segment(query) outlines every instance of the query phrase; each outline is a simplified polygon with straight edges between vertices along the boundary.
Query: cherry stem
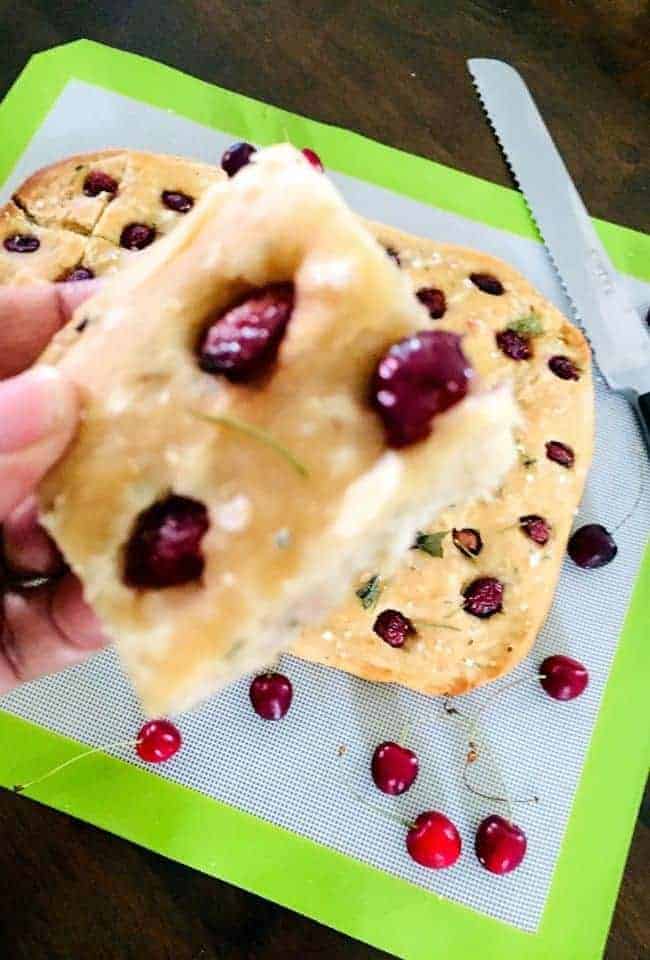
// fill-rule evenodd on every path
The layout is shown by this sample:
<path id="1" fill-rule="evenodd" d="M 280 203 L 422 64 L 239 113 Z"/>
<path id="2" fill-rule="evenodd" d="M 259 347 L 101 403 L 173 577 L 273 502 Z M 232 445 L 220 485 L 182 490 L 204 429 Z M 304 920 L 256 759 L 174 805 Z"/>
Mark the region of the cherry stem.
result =
<path id="1" fill-rule="evenodd" d="M 416 620 L 415 623 L 416 631 L 420 628 L 431 628 L 451 630 L 453 631 L 460 632 L 460 628 L 457 627 L 450 624 L 421 620 Z"/>
<path id="2" fill-rule="evenodd" d="M 355 799 L 364 806 L 380 816 L 384 819 L 391 822 L 396 823 L 409 829 L 413 826 L 412 822 L 401 817 L 389 813 L 369 802 L 365 798 L 358 794 L 353 794 L 354 799 Z"/>
<path id="3" fill-rule="evenodd" d="M 617 532 L 630 518 L 635 512 L 639 504 L 645 488 L 645 478 L 643 469 L 642 467 L 639 489 L 633 505 L 623 518 L 614 528 L 611 532 L 612 534 Z"/>
<path id="4" fill-rule="evenodd" d="M 12 787 L 14 793 L 22 793 L 34 785 L 42 782 L 55 774 L 68 767 L 85 757 L 112 749 L 130 746 L 137 746 L 140 742 L 139 738 L 135 740 L 117 742 L 99 747 L 89 749 L 73 757 L 51 769 L 42 775 L 23 784 L 17 784 Z"/>

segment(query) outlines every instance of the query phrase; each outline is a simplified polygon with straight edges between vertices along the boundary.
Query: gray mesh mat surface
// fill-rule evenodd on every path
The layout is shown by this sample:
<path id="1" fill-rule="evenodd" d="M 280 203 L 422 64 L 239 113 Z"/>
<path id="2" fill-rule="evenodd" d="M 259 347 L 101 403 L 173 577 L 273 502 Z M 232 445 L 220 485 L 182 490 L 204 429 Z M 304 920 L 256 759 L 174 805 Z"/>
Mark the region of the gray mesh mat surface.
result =
<path id="1" fill-rule="evenodd" d="M 283 723 L 264 724 L 251 711 L 244 680 L 178 721 L 184 737 L 184 750 L 150 775 L 165 777 L 289 829 L 455 901 L 531 932 L 540 922 L 573 799 L 650 524 L 650 485 L 646 484 L 638 507 L 619 538 L 619 556 L 608 568 L 587 574 L 566 562 L 553 608 L 531 658 L 513 676 L 525 676 L 550 652 L 567 652 L 589 665 L 591 683 L 582 699 L 567 705 L 549 700 L 533 682 L 512 690 L 489 715 L 490 743 L 513 796 L 538 793 L 541 803 L 517 808 L 517 819 L 529 837 L 529 854 L 520 869 L 498 881 L 479 866 L 470 850 L 476 824 L 496 806 L 469 795 L 460 782 L 465 745 L 462 727 L 445 715 L 441 702 L 392 686 L 375 685 L 285 656 L 281 667 L 294 681 L 295 703 Z M 68 154 L 112 145 L 188 154 L 213 163 L 233 137 L 94 87 L 70 81 L 1 192 L 4 199 L 29 171 Z M 113 651 L 106 651 L 85 665 L 25 686 L 0 701 L 6 711 L 95 746 L 130 738 L 140 722 L 140 711 Z M 341 175 L 333 176 L 354 208 L 365 215 L 417 233 L 486 250 L 515 264 L 567 314 L 566 300 L 540 245 L 438 210 Z M 622 518 L 638 492 L 646 458 L 633 417 L 626 404 L 597 382 L 597 440 L 595 461 L 577 523 L 597 520 L 612 528 Z M 458 825 L 467 851 L 453 870 L 434 872 L 420 868 L 406 856 L 403 831 L 362 804 L 358 796 L 387 811 L 413 815 L 425 809 L 443 809 Z M 421 774 L 405 796 L 392 800 L 376 792 L 368 775 L 369 757 L 375 745 L 384 738 L 397 738 L 408 723 L 408 742 L 421 756 Z M 510 678 L 455 701 L 471 715 Z M 478 763 L 473 773 L 478 787 L 489 791 L 500 790 L 489 769 Z M 650 286 L 626 279 L 636 304 L 650 303 Z M 117 751 L 126 761 L 137 763 L 129 751 Z"/>

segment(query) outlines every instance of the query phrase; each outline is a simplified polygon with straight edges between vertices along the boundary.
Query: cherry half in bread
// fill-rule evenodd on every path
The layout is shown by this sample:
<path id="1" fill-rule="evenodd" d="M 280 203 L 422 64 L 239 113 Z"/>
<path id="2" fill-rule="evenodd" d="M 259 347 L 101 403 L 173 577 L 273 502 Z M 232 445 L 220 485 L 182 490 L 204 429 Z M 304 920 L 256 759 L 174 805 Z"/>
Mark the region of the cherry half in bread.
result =
<path id="1" fill-rule="evenodd" d="M 400 795 L 408 790 L 415 780 L 419 771 L 419 762 L 415 753 L 407 748 L 393 741 L 385 741 L 377 746 L 373 754 L 371 764 L 371 771 L 373 780 L 378 789 L 389 795 Z"/>
<path id="2" fill-rule="evenodd" d="M 257 152 L 255 147 L 249 143 L 245 142 L 236 142 L 226 149 L 221 158 L 221 166 L 228 176 L 232 177 L 243 167 L 249 163 L 253 155 Z"/>
<path id="3" fill-rule="evenodd" d="M 77 266 L 62 276 L 58 282 L 73 282 L 91 279 L 95 277 L 94 271 L 91 268 L 83 266 Z"/>
<path id="4" fill-rule="evenodd" d="M 501 581 L 493 577 L 479 577 L 471 582 L 461 593 L 464 598 L 463 609 L 474 616 L 483 619 L 488 618 L 502 611 L 504 587 Z"/>
<path id="5" fill-rule="evenodd" d="M 559 441 L 550 441 L 545 444 L 546 455 L 548 459 L 568 469 L 573 467 L 575 460 L 575 456 L 571 447 Z"/>
<path id="6" fill-rule="evenodd" d="M 611 534 L 600 524 L 587 524 L 577 529 L 570 537 L 567 548 L 569 556 L 578 566 L 584 569 L 595 569 L 610 563 L 616 556 L 619 550 Z"/>
<path id="7" fill-rule="evenodd" d="M 454 333 L 436 330 L 424 330 L 394 344 L 379 362 L 372 379 L 371 402 L 383 421 L 388 444 L 397 449 L 425 439 L 430 434 L 434 417 L 450 408 L 464 398 L 468 391 L 473 371 L 461 348 L 461 338 Z"/>
<path id="8" fill-rule="evenodd" d="M 100 170 L 91 170 L 85 177 L 83 185 L 83 193 L 90 197 L 95 197 L 104 192 L 114 195 L 118 189 L 118 183 L 112 176 Z"/>
<path id="9" fill-rule="evenodd" d="M 40 248 L 40 241 L 36 236 L 29 234 L 21 234 L 17 233 L 4 238 L 3 245 L 8 252 L 19 253 L 29 253 L 34 252 Z"/>
<path id="10" fill-rule="evenodd" d="M 320 172 L 324 172 L 324 167 L 320 158 L 316 152 L 310 148 L 306 147 L 301 150 L 303 155 L 314 168 Z"/>
<path id="11" fill-rule="evenodd" d="M 495 338 L 500 350 L 511 359 L 518 361 L 527 360 L 531 358 L 532 354 L 532 348 L 528 337 L 523 336 L 514 330 L 510 329 L 505 329 L 497 333 Z"/>
<path id="12" fill-rule="evenodd" d="M 190 196 L 180 191 L 174 191 L 164 190 L 161 195 L 161 200 L 164 206 L 173 211 L 180 213 L 187 213 L 194 206 L 194 199 Z"/>
<path id="13" fill-rule="evenodd" d="M 519 866 L 524 858 L 527 847 L 527 840 L 524 832 L 520 827 L 500 815 L 493 814 L 484 819 L 478 827 L 475 839 L 475 850 L 478 860 L 485 869 L 494 874 L 501 875 L 511 872 Z"/>
<path id="14" fill-rule="evenodd" d="M 156 239 L 156 231 L 154 227 L 143 223 L 132 222 L 124 227 L 120 236 L 120 246 L 126 249 L 134 251 L 138 251 L 143 249 L 150 245 Z"/>
<path id="15" fill-rule="evenodd" d="M 156 502 L 138 516 L 125 550 L 124 580 L 128 586 L 144 589 L 158 589 L 185 584 L 200 579 L 204 568 L 204 560 L 201 550 L 201 541 L 209 526 L 208 514 L 204 505 L 191 498 L 171 494 L 164 499 Z"/>
<path id="16" fill-rule="evenodd" d="M 249 689 L 249 694 L 252 706 L 257 715 L 265 720 L 278 720 L 284 717 L 290 708 L 293 696 L 293 690 L 291 682 L 285 675 L 269 671 L 254 678 Z"/>
<path id="17" fill-rule="evenodd" d="M 519 526 L 523 533 L 527 536 L 535 543 L 541 546 L 545 545 L 549 540 L 551 531 L 551 527 L 546 519 L 538 515 L 524 515 L 519 518 Z"/>
<path id="18" fill-rule="evenodd" d="M 561 701 L 568 701 L 576 698 L 583 693 L 589 683 L 589 673 L 582 663 L 568 656 L 557 654 L 548 657 L 544 660 L 539 669 L 539 680 L 546 693 L 554 699 Z"/>
<path id="19" fill-rule="evenodd" d="M 427 309 L 432 319 L 441 319 L 446 310 L 446 300 L 444 292 L 440 289 L 431 287 L 430 288 L 422 287 L 416 293 L 416 297 Z"/>
<path id="20" fill-rule="evenodd" d="M 485 273 L 477 272 L 470 274 L 469 278 L 474 285 L 484 293 L 496 296 L 504 294 L 504 288 L 501 282 L 491 274 Z"/>
<path id="21" fill-rule="evenodd" d="M 548 366 L 555 376 L 564 380 L 579 380 L 579 373 L 577 368 L 573 361 L 568 357 L 561 355 L 553 355 L 548 362 Z"/>
<path id="22" fill-rule="evenodd" d="M 452 540 L 454 544 L 461 553 L 472 558 L 478 556 L 483 548 L 483 543 L 481 535 L 479 531 L 473 528 L 466 528 L 458 529 L 454 528 L 452 531 Z"/>
<path id="23" fill-rule="evenodd" d="M 408 637 L 415 634 L 415 628 L 411 620 L 399 611 L 392 609 L 384 609 L 377 617 L 373 626 L 373 631 L 390 646 L 396 648 L 403 647 Z"/>
<path id="24" fill-rule="evenodd" d="M 182 744 L 181 734 L 175 725 L 168 720 L 162 719 L 149 721 L 140 729 L 136 743 L 136 751 L 140 759 L 148 763 L 164 763 L 178 752 Z"/>
<path id="25" fill-rule="evenodd" d="M 438 811 L 425 811 L 418 816 L 408 831 L 406 841 L 407 850 L 412 859 L 422 866 L 433 869 L 443 869 L 452 866 L 459 858 L 462 846 L 460 835 L 456 827 L 448 817 Z"/>
<path id="26" fill-rule="evenodd" d="M 275 360 L 294 307 L 294 289 L 291 283 L 281 283 L 254 290 L 210 321 L 201 338 L 198 348 L 198 360 L 200 368 L 208 373 L 219 374 L 234 382 L 247 382 L 266 370 Z"/>

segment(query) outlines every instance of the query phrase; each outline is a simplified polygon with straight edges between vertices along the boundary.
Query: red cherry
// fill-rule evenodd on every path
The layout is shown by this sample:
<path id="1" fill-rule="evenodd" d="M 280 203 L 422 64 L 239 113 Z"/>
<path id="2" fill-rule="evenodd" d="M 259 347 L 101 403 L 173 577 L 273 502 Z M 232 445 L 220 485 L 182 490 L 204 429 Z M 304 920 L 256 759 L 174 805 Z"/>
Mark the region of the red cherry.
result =
<path id="1" fill-rule="evenodd" d="M 550 525 L 546 519 L 538 515 L 526 515 L 519 518 L 519 525 L 521 530 L 535 543 L 541 546 L 545 545 L 549 539 L 551 531 Z"/>
<path id="2" fill-rule="evenodd" d="M 180 191 L 174 191 L 164 190 L 161 194 L 161 202 L 169 209 L 179 213 L 187 213 L 193 206 L 195 201 L 191 196 Z"/>
<path id="3" fill-rule="evenodd" d="M 452 866 L 459 858 L 462 845 L 460 836 L 457 829 L 450 819 L 440 812 L 426 811 L 419 815 L 407 833 L 406 844 L 409 855 L 419 864 L 427 868 L 440 869 Z"/>
<path id="4" fill-rule="evenodd" d="M 253 709 L 263 720 L 278 720 L 284 717 L 291 705 L 293 693 L 291 681 L 285 676 L 278 673 L 269 672 L 258 676 L 251 683 L 249 693 Z"/>
<path id="5" fill-rule="evenodd" d="M 463 609 L 467 612 L 479 618 L 488 618 L 502 610 L 504 587 L 500 581 L 493 577 L 479 577 L 470 583 L 461 593 L 464 598 Z"/>
<path id="6" fill-rule="evenodd" d="M 124 569 L 124 580 L 129 586 L 145 589 L 158 589 L 181 585 L 200 579 L 204 568 L 204 558 L 201 551 L 201 541 L 209 526 L 209 517 L 204 505 L 191 498 L 171 494 L 162 501 L 158 501 L 140 513 L 135 522 L 133 530 L 125 548 Z"/>
<path id="7" fill-rule="evenodd" d="M 475 839 L 475 851 L 480 864 L 491 873 L 501 875 L 511 872 L 519 866 L 524 858 L 527 846 L 526 836 L 521 828 L 498 815 L 490 815 L 481 822 L 478 828 Z"/>
<path id="8" fill-rule="evenodd" d="M 540 682 L 545 691 L 553 698 L 560 701 L 566 701 L 574 699 L 581 695 L 587 687 L 589 680 L 588 670 L 580 662 L 565 655 L 552 655 L 544 660 L 539 669 L 539 674 L 543 676 Z"/>
<path id="9" fill-rule="evenodd" d="M 579 380 L 579 373 L 577 367 L 570 358 L 562 355 L 553 355 L 548 362 L 548 366 L 555 376 L 564 380 Z"/>
<path id="10" fill-rule="evenodd" d="M 424 287 L 416 291 L 416 297 L 427 309 L 432 319 L 440 319 L 444 314 L 446 310 L 446 300 L 444 292 L 438 288 L 430 287 Z"/>
<path id="11" fill-rule="evenodd" d="M 253 155 L 257 152 L 255 147 L 246 142 L 236 142 L 229 147 L 223 154 L 221 160 L 221 167 L 226 172 L 229 177 L 233 177 L 240 169 L 249 163 Z"/>
<path id="12" fill-rule="evenodd" d="M 132 222 L 125 226 L 122 231 L 120 237 L 120 246 L 129 250 L 142 250 L 151 244 L 156 239 L 156 231 L 154 227 L 142 223 Z"/>
<path id="13" fill-rule="evenodd" d="M 519 361 L 531 359 L 532 351 L 529 338 L 525 337 L 510 329 L 506 329 L 497 333 L 495 339 L 501 351 L 512 360 Z"/>
<path id="14" fill-rule="evenodd" d="M 392 647 L 396 648 L 403 647 L 408 637 L 415 634 L 415 628 L 411 620 L 399 611 L 392 609 L 384 609 L 377 617 L 373 625 L 373 631 L 385 642 Z"/>
<path id="15" fill-rule="evenodd" d="M 419 769 L 419 760 L 414 752 L 392 741 L 387 741 L 378 745 L 373 754 L 371 765 L 371 772 L 375 785 L 383 792 L 390 795 L 399 795 L 407 791 L 416 779 Z"/>
<path id="16" fill-rule="evenodd" d="M 72 269 L 62 276 L 61 276 L 57 282 L 74 282 L 86 280 L 94 278 L 94 271 L 90 268 L 81 265 Z"/>
<path id="17" fill-rule="evenodd" d="M 504 294 L 504 289 L 502 284 L 497 278 L 490 274 L 484 273 L 471 273 L 470 278 L 471 282 L 479 289 L 483 292 L 492 295 L 498 296 Z"/>
<path id="18" fill-rule="evenodd" d="M 569 555 L 576 565 L 584 569 L 595 569 L 610 563 L 616 556 L 618 552 L 617 546 L 611 534 L 600 524 L 587 524 L 577 529 L 570 537 L 567 548 Z"/>
<path id="19" fill-rule="evenodd" d="M 91 170 L 85 177 L 83 185 L 83 191 L 87 196 L 94 197 L 104 192 L 114 195 L 118 189 L 118 183 L 112 176 L 100 170 Z"/>
<path id="20" fill-rule="evenodd" d="M 306 147 L 301 150 L 303 155 L 314 168 L 320 172 L 324 172 L 324 167 L 321 160 L 317 153 L 310 148 Z"/>
<path id="21" fill-rule="evenodd" d="M 167 761 L 178 752 L 182 744 L 181 734 L 174 724 L 166 719 L 149 721 L 140 729 L 136 744 L 136 752 L 141 759 L 148 763 L 161 763 Z"/>
<path id="22" fill-rule="evenodd" d="M 40 248 L 40 240 L 35 236 L 28 234 L 14 234 L 4 238 L 3 245 L 8 252 L 21 253 L 29 253 L 34 252 Z"/>
<path id="23" fill-rule="evenodd" d="M 552 461 L 568 469 L 572 468 L 574 464 L 575 458 L 574 452 L 571 447 L 559 441 L 550 441 L 545 444 L 547 458 Z"/>
<path id="24" fill-rule="evenodd" d="M 454 528 L 452 531 L 452 539 L 454 544 L 461 553 L 474 557 L 478 556 L 483 548 L 483 543 L 481 535 L 479 531 L 473 528 L 466 528 L 458 529 Z"/>

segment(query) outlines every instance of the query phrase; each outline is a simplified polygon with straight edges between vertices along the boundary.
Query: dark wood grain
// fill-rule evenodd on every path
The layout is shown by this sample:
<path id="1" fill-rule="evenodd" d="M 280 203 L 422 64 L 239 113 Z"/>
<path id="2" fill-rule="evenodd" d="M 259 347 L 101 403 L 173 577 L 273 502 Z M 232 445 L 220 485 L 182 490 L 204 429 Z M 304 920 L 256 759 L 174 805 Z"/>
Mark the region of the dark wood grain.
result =
<path id="1" fill-rule="evenodd" d="M 467 56 L 497 56 L 509 60 L 525 74 L 591 213 L 640 229 L 650 231 L 650 165 L 647 134 L 650 128 L 649 7 L 641 0 L 501 0 L 497 2 L 347 0 L 228 0 L 159 0 L 155 5 L 134 0 L 70 0 L 66 4 L 45 0 L 0 0 L 0 93 L 8 87 L 33 51 L 84 36 L 157 58 L 202 78 L 316 118 L 351 128 L 388 143 L 507 185 L 510 179 L 474 95 L 464 67 Z M 0 926 L 3 956 L 16 960 L 136 960 L 267 960 L 299 958 L 379 958 L 383 955 L 284 910 L 4 791 L 0 796 Z M 650 955 L 650 817 L 646 812 L 637 825 L 607 948 L 607 960 L 639 960 Z"/>

